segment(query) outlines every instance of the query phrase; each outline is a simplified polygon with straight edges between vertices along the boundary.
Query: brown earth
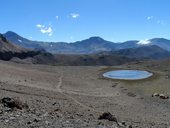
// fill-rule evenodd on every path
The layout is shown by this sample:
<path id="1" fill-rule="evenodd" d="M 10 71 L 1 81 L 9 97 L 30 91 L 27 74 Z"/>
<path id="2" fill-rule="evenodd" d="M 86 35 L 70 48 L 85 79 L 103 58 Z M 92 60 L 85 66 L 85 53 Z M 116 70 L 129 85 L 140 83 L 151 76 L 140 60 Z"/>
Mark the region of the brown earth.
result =
<path id="1" fill-rule="evenodd" d="M 170 79 L 170 61 L 159 62 L 142 62 L 130 63 L 125 65 L 108 67 L 104 66 L 55 66 L 23 64 L 16 64 L 16 63 L 0 61 L 0 100 L 4 97 L 17 98 L 28 105 L 29 108 L 24 108 L 21 110 L 16 109 L 12 110 L 6 107 L 0 102 L 0 128 L 59 128 L 63 127 L 68 128 L 80 128 L 84 127 L 95 128 L 109 128 L 124 127 L 155 128 L 166 128 L 170 127 L 170 100 L 168 99 L 164 100 L 157 97 L 152 97 L 152 93 L 162 93 L 166 95 L 170 95 L 170 89 L 169 85 Z M 110 70 L 114 70 L 117 69 L 141 69 L 150 71 L 154 73 L 153 77 L 144 80 L 134 81 L 123 81 L 106 79 L 102 77 L 102 73 Z M 117 118 L 118 122 L 103 120 L 98 120 L 98 117 L 105 112 L 109 112 Z"/>

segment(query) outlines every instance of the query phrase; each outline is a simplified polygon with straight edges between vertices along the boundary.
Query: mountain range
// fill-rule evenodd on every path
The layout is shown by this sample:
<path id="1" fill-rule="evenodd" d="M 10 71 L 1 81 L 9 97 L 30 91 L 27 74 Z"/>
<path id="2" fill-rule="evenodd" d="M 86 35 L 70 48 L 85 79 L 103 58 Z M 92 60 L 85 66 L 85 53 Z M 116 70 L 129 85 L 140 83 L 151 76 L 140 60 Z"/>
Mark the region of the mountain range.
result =
<path id="1" fill-rule="evenodd" d="M 162 38 L 156 38 L 148 40 L 141 41 L 135 40 L 118 43 L 113 42 L 105 40 L 99 37 L 91 37 L 88 39 L 71 43 L 61 42 L 48 42 L 36 41 L 32 41 L 22 37 L 15 33 L 11 31 L 9 31 L 2 35 L 8 39 L 6 40 L 8 40 L 19 46 L 30 49 L 35 50 L 33 49 L 44 50 L 51 53 L 70 54 L 89 54 L 98 53 L 104 51 L 115 51 L 123 49 L 131 48 L 135 48 L 143 46 L 150 46 L 155 45 L 165 50 L 170 51 L 170 40 Z"/>
<path id="2" fill-rule="evenodd" d="M 133 61 L 135 59 L 117 55 L 109 55 L 91 54 L 86 55 L 80 54 L 53 54 L 46 52 L 42 50 L 33 50 L 25 48 L 22 47 L 13 43 L 8 40 L 1 34 L 0 35 L 0 60 L 11 61 L 19 63 L 23 63 L 40 64 L 60 65 L 73 65 L 71 66 L 80 65 L 116 65 L 125 63 Z"/>
<path id="3" fill-rule="evenodd" d="M 156 38 L 148 40 L 140 41 L 135 40 L 131 41 L 127 41 L 122 43 L 116 43 L 109 41 L 107 41 L 99 37 L 92 37 L 88 39 L 83 40 L 72 43 L 60 42 L 50 42 L 32 41 L 22 37 L 17 34 L 10 31 L 4 34 L 0 34 L 0 59 L 13 61 L 21 63 L 36 63 L 41 64 L 64 65 L 117 65 L 139 60 L 148 59 L 165 59 L 170 58 L 170 40 L 165 39 L 161 38 Z"/>

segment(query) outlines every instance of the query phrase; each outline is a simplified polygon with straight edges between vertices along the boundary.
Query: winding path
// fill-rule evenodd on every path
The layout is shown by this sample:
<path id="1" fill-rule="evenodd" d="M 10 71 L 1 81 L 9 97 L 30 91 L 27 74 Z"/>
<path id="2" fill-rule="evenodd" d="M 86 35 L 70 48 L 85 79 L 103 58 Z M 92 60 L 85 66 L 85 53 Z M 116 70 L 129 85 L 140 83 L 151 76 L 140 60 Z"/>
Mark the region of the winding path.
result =
<path id="1" fill-rule="evenodd" d="M 56 88 L 50 88 L 37 86 L 37 85 L 32 86 L 30 85 L 26 87 L 30 87 L 33 88 L 42 89 L 48 91 L 58 92 L 65 96 L 67 98 L 71 100 L 75 103 L 83 108 L 88 109 L 86 110 L 92 111 L 98 113 L 103 113 L 100 111 L 98 111 L 93 108 L 90 107 L 80 102 L 75 98 L 71 96 L 71 94 L 76 95 L 84 95 L 84 94 L 72 91 L 64 90 L 62 89 L 63 79 L 63 74 L 61 74 L 59 78 L 58 76 L 58 82 L 57 86 L 54 87 Z M 8 91 L 10 92 L 14 92 L 19 94 L 32 95 L 46 97 L 50 98 L 54 98 L 56 97 L 52 97 L 40 94 L 35 94 L 23 91 L 14 90 L 12 89 L 8 89 L 4 87 L 5 88 L 1 87 L 0 86 L 0 90 Z M 86 93 L 86 96 L 93 96 L 98 97 L 111 96 L 109 95 L 87 95 Z M 22 86 L 26 86 L 24 85 L 19 85 Z M 3 84 L 5 84 L 4 82 Z"/>
<path id="2" fill-rule="evenodd" d="M 62 87 L 63 78 L 63 74 L 61 74 L 60 78 L 59 76 L 59 81 L 57 87 L 56 88 L 58 92 L 62 94 L 66 97 L 70 99 L 76 103 L 77 104 L 84 108 L 97 113 L 103 113 L 101 112 L 96 110 L 78 101 L 78 100 L 71 96 L 66 93 L 64 93 L 64 92 L 61 87 Z"/>

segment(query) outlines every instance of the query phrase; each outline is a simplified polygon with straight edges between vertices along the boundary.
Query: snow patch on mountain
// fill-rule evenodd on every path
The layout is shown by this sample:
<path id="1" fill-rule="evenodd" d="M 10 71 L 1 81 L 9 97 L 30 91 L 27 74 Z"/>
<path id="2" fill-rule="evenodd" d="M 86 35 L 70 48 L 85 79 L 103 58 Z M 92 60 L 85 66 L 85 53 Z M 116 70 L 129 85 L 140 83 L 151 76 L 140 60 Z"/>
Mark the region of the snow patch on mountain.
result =
<path id="1" fill-rule="evenodd" d="M 22 40 L 18 39 L 19 42 L 22 43 Z"/>
<path id="2" fill-rule="evenodd" d="M 143 45 L 147 45 L 151 43 L 151 41 L 149 40 L 141 40 L 136 44 Z"/>

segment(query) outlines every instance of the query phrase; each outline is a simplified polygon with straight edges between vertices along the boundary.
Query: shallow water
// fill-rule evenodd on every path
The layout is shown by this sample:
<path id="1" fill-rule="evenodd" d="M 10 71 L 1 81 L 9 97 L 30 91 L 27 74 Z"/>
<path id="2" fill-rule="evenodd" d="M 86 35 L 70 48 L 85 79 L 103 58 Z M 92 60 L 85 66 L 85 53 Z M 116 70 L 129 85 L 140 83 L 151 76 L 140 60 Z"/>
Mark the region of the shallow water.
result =
<path id="1" fill-rule="evenodd" d="M 128 80 L 138 80 L 147 78 L 153 75 L 154 74 L 147 71 L 137 70 L 113 70 L 115 71 L 110 71 L 103 74 L 104 77 L 109 78 L 115 79 Z"/>

